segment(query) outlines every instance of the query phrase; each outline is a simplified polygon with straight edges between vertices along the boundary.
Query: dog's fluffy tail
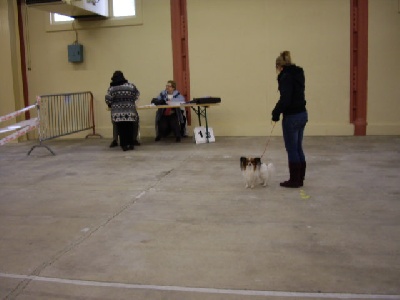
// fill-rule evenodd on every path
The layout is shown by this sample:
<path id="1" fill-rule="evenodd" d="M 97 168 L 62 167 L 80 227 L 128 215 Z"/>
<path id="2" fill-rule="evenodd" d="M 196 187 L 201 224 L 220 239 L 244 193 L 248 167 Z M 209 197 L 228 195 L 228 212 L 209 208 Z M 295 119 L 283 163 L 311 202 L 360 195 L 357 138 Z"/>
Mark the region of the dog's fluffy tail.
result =
<path id="1" fill-rule="evenodd" d="M 275 165 L 274 167 L 273 163 L 268 163 L 267 166 L 268 172 L 271 174 L 275 172 Z"/>

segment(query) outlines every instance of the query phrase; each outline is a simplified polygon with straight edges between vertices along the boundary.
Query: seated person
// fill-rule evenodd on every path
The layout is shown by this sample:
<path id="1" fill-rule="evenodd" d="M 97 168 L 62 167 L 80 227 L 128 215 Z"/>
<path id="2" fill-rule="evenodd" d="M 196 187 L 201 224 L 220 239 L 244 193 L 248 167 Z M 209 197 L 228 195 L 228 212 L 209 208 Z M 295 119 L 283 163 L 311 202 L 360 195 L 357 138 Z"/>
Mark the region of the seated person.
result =
<path id="1" fill-rule="evenodd" d="M 176 142 L 180 142 L 182 135 L 182 129 L 185 124 L 185 118 L 181 109 L 178 105 L 176 108 L 161 108 L 157 110 L 155 123 L 156 131 L 156 136 L 155 141 L 159 141 L 163 137 L 167 137 L 172 131 L 176 139 Z M 150 102 L 156 105 L 172 105 L 178 103 L 185 103 L 185 98 L 176 89 L 176 82 L 170 79 L 167 83 L 165 90 L 161 91 L 157 98 L 152 98 L 154 99 Z"/>

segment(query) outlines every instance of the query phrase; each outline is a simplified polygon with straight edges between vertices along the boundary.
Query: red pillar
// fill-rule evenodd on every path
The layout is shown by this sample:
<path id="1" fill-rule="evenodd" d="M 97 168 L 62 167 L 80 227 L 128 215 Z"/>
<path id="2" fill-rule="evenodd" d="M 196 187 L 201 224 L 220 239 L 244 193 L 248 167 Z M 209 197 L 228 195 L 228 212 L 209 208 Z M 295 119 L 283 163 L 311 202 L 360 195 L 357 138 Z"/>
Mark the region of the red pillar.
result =
<path id="1" fill-rule="evenodd" d="M 188 45 L 188 34 L 187 17 L 186 0 L 170 0 L 171 12 L 171 27 L 172 39 L 173 61 L 173 76 L 177 84 L 177 88 L 188 102 L 190 99 L 190 79 L 189 68 Z M 186 108 L 187 120 L 189 126 L 191 123 L 191 119 L 190 110 Z"/>
<path id="2" fill-rule="evenodd" d="M 350 120 L 354 125 L 354 135 L 358 136 L 362 136 L 366 135 L 367 119 L 367 98 L 368 76 L 368 0 L 351 0 L 351 56 L 350 60 L 351 68 L 351 91 L 350 100 L 351 104 L 350 115 Z"/>

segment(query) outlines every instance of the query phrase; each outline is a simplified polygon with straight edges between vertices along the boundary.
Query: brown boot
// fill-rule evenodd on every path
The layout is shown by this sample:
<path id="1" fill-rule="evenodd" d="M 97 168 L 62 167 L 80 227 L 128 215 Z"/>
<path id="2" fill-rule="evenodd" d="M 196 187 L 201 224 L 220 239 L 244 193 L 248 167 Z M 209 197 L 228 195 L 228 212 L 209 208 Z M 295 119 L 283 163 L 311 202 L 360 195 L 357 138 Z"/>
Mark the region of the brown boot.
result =
<path id="1" fill-rule="evenodd" d="M 302 186 L 303 186 L 303 181 L 301 178 L 301 164 L 299 163 L 290 163 L 289 161 L 289 167 L 290 179 L 287 181 L 280 183 L 280 186 L 288 188 L 298 188 Z"/>

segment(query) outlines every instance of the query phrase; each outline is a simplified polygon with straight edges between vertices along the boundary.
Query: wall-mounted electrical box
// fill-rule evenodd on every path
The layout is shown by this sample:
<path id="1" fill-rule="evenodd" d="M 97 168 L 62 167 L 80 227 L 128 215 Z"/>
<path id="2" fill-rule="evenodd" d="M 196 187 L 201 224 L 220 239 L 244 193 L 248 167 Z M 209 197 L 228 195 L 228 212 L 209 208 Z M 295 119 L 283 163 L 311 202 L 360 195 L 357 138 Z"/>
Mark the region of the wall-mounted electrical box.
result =
<path id="1" fill-rule="evenodd" d="M 69 62 L 78 63 L 83 62 L 83 45 L 79 44 L 70 44 L 72 45 L 68 45 L 68 60 Z"/>

